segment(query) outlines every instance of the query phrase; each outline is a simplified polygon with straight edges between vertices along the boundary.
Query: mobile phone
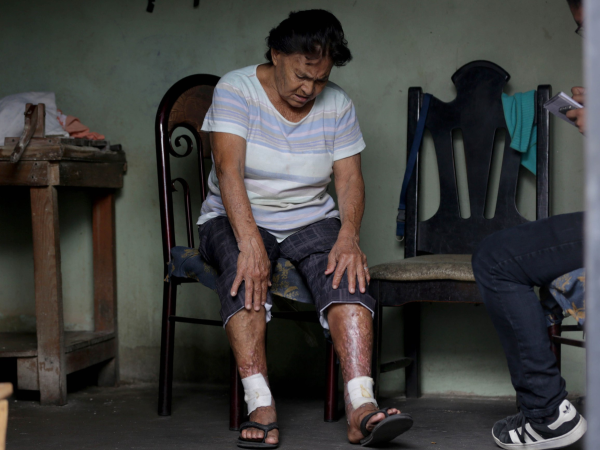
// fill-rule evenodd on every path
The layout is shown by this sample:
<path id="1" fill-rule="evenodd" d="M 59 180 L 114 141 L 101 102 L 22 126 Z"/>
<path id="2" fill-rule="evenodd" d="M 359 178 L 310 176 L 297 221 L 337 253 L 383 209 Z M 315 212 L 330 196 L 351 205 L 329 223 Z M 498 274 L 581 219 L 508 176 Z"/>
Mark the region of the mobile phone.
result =
<path id="1" fill-rule="evenodd" d="M 566 115 L 567 112 L 574 109 L 579 109 L 571 105 L 567 105 L 569 106 L 564 106 L 559 108 L 559 112 Z"/>
<path id="2" fill-rule="evenodd" d="M 546 109 L 557 117 L 574 126 L 576 126 L 574 122 L 567 118 L 565 114 L 570 110 L 583 108 L 583 105 L 580 104 L 563 92 L 559 93 L 544 103 L 544 108 Z"/>

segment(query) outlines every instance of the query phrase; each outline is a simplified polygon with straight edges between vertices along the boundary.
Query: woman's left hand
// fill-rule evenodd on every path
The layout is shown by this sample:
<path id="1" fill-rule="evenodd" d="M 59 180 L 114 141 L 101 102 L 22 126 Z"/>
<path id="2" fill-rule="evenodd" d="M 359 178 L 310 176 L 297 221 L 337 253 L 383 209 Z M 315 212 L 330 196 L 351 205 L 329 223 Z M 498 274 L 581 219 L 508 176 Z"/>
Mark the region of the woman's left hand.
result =
<path id="1" fill-rule="evenodd" d="M 328 263 L 325 273 L 327 275 L 335 272 L 332 283 L 333 289 L 337 289 L 341 282 L 344 272 L 348 271 L 348 284 L 349 292 L 354 294 L 356 287 L 356 279 L 358 278 L 359 289 L 361 293 L 366 293 L 366 288 L 370 281 L 370 277 L 368 268 L 366 255 L 360 250 L 358 236 L 340 233 L 337 240 L 329 254 Z"/>

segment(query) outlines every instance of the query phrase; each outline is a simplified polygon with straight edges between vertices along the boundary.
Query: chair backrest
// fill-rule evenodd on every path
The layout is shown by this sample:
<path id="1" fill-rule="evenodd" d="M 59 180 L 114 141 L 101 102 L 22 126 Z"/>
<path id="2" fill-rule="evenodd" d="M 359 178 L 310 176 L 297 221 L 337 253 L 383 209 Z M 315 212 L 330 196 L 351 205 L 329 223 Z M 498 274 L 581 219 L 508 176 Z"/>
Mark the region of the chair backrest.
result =
<path id="1" fill-rule="evenodd" d="M 405 257 L 412 257 L 422 253 L 441 254 L 471 254 L 482 239 L 495 231 L 528 222 L 517 210 L 516 201 L 517 185 L 521 154 L 510 147 L 511 140 L 507 130 L 495 212 L 492 218 L 486 218 L 485 214 L 495 137 L 498 131 L 507 128 L 501 98 L 503 88 L 510 78 L 509 74 L 496 64 L 486 61 L 474 61 L 458 69 L 451 78 L 458 93 L 453 101 L 446 103 L 432 97 L 425 126 L 430 132 L 433 139 L 438 164 L 440 187 L 440 205 L 433 217 L 424 221 L 418 221 L 418 191 L 419 163 L 415 168 L 407 192 Z M 542 105 L 550 96 L 550 85 L 538 86 L 536 95 L 537 151 L 537 179 L 536 212 L 537 220 L 549 216 L 548 188 L 549 114 Z M 469 200 L 471 213 L 469 218 L 461 217 L 456 174 L 453 135 L 454 130 L 462 130 L 467 174 Z M 421 88 L 410 88 L 408 106 L 408 126 L 407 141 L 409 150 L 414 137 L 423 95 Z"/>
<path id="2" fill-rule="evenodd" d="M 172 192 L 176 190 L 175 183 L 179 182 L 183 189 L 185 201 L 186 223 L 188 242 L 188 247 L 194 247 L 194 238 L 190 191 L 189 184 L 182 178 L 172 179 L 170 157 L 183 158 L 194 157 L 194 145 L 196 146 L 198 173 L 202 201 L 206 196 L 206 184 L 204 166 L 204 158 L 210 158 L 210 143 L 208 134 L 200 130 L 206 113 L 211 105 L 214 88 L 220 78 L 213 75 L 199 74 L 186 77 L 174 84 L 167 92 L 162 99 L 157 112 L 155 130 L 160 207 L 163 245 L 163 254 L 166 270 L 166 264 L 171 258 L 170 251 L 175 245 L 175 233 Z M 193 139 L 187 134 L 174 135 L 175 130 L 185 128 L 192 135 Z"/>

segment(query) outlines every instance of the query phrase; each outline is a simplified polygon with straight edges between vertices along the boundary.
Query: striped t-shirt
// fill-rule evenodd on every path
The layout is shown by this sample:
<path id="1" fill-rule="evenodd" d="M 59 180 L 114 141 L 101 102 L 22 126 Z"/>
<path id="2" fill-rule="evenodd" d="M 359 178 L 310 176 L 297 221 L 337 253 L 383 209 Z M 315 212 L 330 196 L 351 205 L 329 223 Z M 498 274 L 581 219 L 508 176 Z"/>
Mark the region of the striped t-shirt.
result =
<path id="1" fill-rule="evenodd" d="M 353 104 L 345 92 L 330 81 L 316 99 L 309 114 L 297 123 L 286 120 L 273 106 L 256 75 L 257 65 L 230 72 L 221 78 L 214 91 L 212 104 L 207 113 L 202 127 L 202 131 L 231 133 L 246 139 L 246 155 L 244 181 L 256 224 L 273 234 L 279 242 L 295 232 L 315 222 L 328 218 L 339 217 L 334 201 L 327 192 L 333 170 L 333 162 L 360 153 L 365 147 Z M 202 224 L 215 217 L 226 215 L 221 196 L 214 165 L 208 179 L 209 194 L 202 206 L 198 224 Z"/>

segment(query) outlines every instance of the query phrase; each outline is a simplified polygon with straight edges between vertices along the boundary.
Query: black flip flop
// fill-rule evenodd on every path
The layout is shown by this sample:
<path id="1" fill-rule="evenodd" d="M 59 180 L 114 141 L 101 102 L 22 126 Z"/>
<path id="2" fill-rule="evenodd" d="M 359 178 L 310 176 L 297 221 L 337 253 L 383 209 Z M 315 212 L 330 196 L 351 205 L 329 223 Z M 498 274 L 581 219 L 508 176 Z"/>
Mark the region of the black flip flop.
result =
<path id="1" fill-rule="evenodd" d="M 361 433 L 366 437 L 359 442 L 364 447 L 370 447 L 389 442 L 401 434 L 409 430 L 413 424 L 413 420 L 411 414 L 400 414 L 390 415 L 386 412 L 388 408 L 373 412 L 365 416 L 361 422 Z M 370 433 L 366 427 L 368 422 L 371 417 L 380 413 L 385 414 L 386 418 L 377 424 Z"/>
<path id="2" fill-rule="evenodd" d="M 252 441 L 246 440 L 241 438 L 238 438 L 237 446 L 241 448 L 255 449 L 256 448 L 273 449 L 278 448 L 279 444 L 269 444 L 265 442 L 268 436 L 268 432 L 274 429 L 279 429 L 276 421 L 267 425 L 262 424 L 254 422 L 243 422 L 240 427 L 240 434 L 244 429 L 251 428 L 256 428 L 264 431 L 264 436 L 262 442 Z"/>

